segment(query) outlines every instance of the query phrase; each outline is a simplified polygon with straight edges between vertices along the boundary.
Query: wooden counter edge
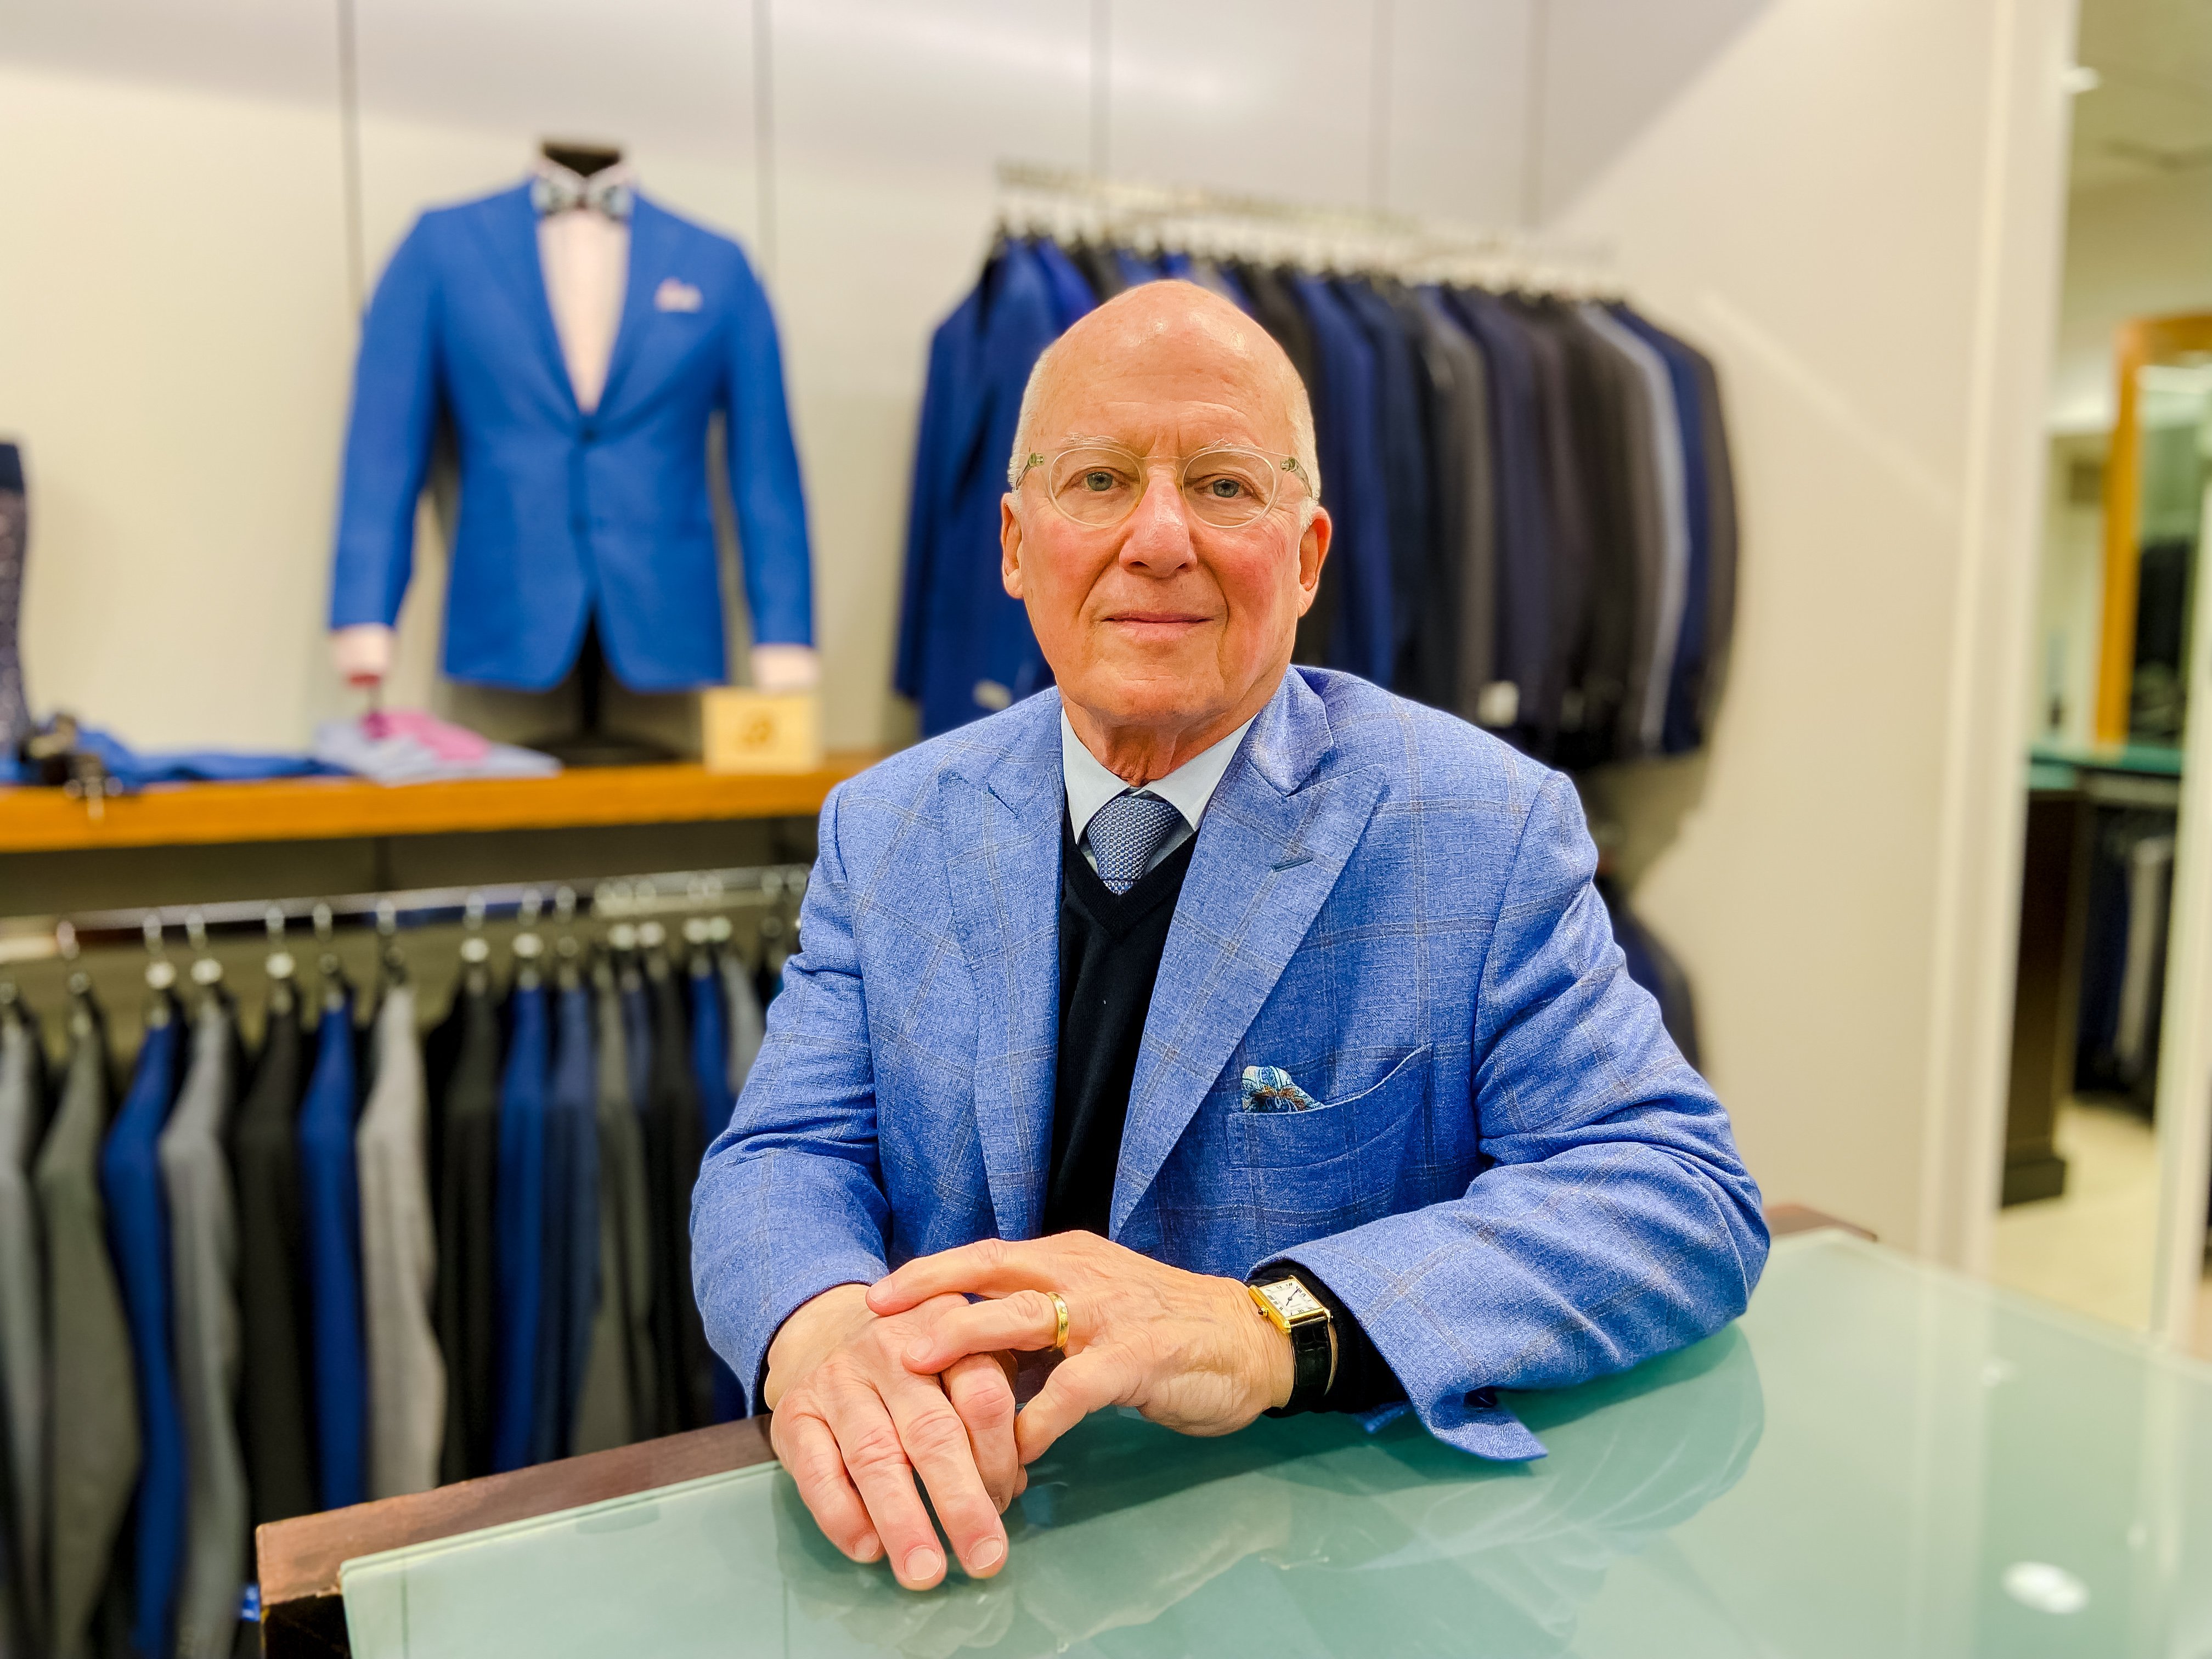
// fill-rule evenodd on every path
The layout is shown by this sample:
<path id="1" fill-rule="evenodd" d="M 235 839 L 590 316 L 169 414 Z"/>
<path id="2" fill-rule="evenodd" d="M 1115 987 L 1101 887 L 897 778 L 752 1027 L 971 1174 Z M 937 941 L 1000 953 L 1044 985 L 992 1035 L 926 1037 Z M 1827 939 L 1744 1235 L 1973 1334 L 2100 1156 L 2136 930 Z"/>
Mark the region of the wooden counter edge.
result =
<path id="1" fill-rule="evenodd" d="M 83 804 L 46 787 L 0 787 L 0 852 L 12 853 L 319 840 L 813 816 L 831 788 L 883 757 L 873 750 L 832 752 L 817 769 L 789 773 L 721 774 L 692 763 L 570 770 L 551 777 L 448 781 L 387 786 L 348 777 L 165 785 L 109 800 L 96 820 Z"/>
<path id="2" fill-rule="evenodd" d="M 1864 1227 L 1802 1204 L 1787 1202 L 1769 1206 L 1764 1213 L 1771 1236 L 1778 1237 L 1828 1228 L 1838 1229 L 1869 1241 L 1875 1241 L 1876 1235 Z"/>
<path id="3" fill-rule="evenodd" d="M 343 1651 L 342 1615 L 336 1611 L 342 1563 L 366 1555 L 438 1540 L 771 1461 L 766 1417 L 748 1419 L 402 1496 L 264 1524 L 256 1530 L 256 1546 L 265 1639 L 286 1626 L 305 1637 L 335 1616 L 340 1645 L 332 1648 L 326 1638 L 289 1647 L 289 1652 Z"/>

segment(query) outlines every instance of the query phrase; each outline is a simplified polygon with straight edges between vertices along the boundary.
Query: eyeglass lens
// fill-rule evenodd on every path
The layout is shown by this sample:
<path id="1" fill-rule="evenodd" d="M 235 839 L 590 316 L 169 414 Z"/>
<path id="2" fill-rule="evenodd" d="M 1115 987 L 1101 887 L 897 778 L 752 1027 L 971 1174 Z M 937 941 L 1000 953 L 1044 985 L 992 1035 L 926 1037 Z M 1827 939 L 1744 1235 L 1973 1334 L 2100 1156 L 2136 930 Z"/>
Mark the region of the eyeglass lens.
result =
<path id="1" fill-rule="evenodd" d="M 1048 465 L 1046 482 L 1055 507 L 1077 523 L 1100 527 L 1120 524 L 1135 510 L 1147 486 L 1151 463 L 1121 446 L 1081 446 L 1055 454 Z M 1233 528 L 1250 525 L 1273 506 L 1281 477 L 1278 465 L 1257 452 L 1235 447 L 1214 447 L 1197 453 L 1179 463 L 1182 493 L 1192 515 L 1215 527 Z"/>

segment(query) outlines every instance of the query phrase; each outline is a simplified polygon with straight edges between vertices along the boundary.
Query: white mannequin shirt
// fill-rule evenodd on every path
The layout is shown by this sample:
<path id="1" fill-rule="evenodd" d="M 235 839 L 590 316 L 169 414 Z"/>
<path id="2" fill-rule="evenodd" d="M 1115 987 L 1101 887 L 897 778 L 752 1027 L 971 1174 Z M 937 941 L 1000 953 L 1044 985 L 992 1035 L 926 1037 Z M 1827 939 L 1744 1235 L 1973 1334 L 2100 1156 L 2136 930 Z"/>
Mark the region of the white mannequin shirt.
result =
<path id="1" fill-rule="evenodd" d="M 557 338 L 580 410 L 587 414 L 596 410 L 605 388 L 625 298 L 630 240 L 629 222 L 581 206 L 538 217 L 538 244 L 544 280 Z M 592 175 L 592 183 L 616 182 L 635 187 L 628 167 L 618 164 Z M 540 161 L 536 172 L 542 177 L 579 177 L 551 161 Z"/>

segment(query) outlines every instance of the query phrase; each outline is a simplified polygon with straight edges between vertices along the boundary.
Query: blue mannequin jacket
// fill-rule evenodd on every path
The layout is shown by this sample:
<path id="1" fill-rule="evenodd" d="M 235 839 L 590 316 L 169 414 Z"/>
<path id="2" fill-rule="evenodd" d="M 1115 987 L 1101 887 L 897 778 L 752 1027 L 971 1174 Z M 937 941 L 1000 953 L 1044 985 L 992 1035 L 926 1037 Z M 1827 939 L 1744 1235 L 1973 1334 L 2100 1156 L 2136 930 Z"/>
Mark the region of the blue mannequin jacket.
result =
<path id="1" fill-rule="evenodd" d="M 726 456 L 755 641 L 812 643 L 809 538 L 774 318 L 737 244 L 636 197 L 623 310 L 605 388 L 592 415 L 580 410 L 562 360 L 538 260 L 536 211 L 524 186 L 422 216 L 391 259 L 365 319 L 344 466 L 331 611 L 331 626 L 394 623 L 410 574 L 416 507 L 441 420 L 456 437 L 461 484 L 447 593 L 444 672 L 459 679 L 533 691 L 551 688 L 564 676 L 594 615 L 614 672 L 634 690 L 666 691 L 723 682 L 727 676 L 720 567 L 707 474 L 709 417 L 726 415 Z"/>

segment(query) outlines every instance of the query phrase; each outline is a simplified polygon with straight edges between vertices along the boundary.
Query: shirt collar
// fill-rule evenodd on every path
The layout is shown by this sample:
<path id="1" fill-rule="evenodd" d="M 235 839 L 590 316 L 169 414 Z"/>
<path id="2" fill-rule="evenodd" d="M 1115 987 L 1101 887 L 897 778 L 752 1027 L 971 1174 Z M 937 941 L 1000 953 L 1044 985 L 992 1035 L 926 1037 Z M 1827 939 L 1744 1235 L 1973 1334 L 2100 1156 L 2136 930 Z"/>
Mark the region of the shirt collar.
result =
<path id="1" fill-rule="evenodd" d="M 1144 786 L 1146 791 L 1174 805 L 1194 832 L 1253 721 L 1249 720 L 1215 744 L 1163 777 Z M 1129 786 L 1103 766 L 1078 738 L 1063 709 L 1061 722 L 1061 750 L 1066 802 L 1074 838 L 1080 842 L 1091 817 L 1108 802 L 1129 790 Z"/>

